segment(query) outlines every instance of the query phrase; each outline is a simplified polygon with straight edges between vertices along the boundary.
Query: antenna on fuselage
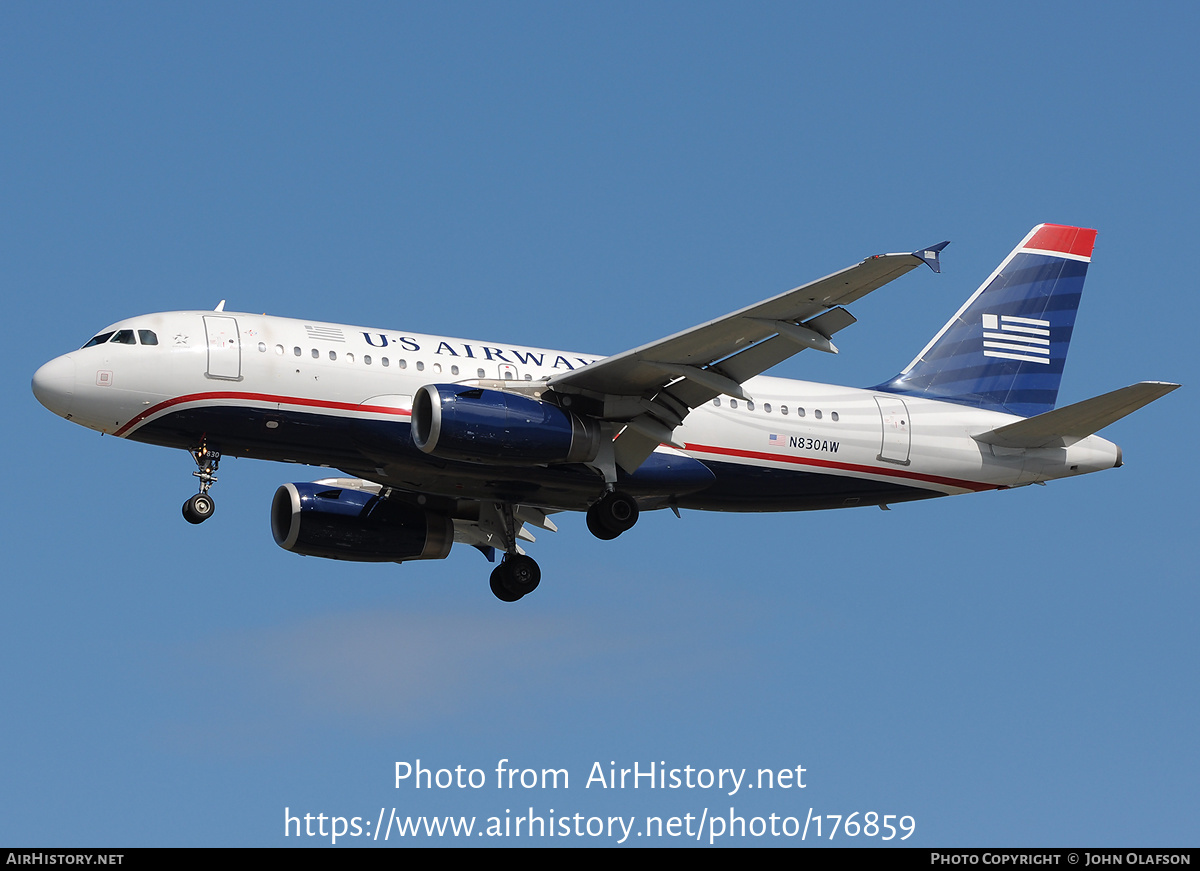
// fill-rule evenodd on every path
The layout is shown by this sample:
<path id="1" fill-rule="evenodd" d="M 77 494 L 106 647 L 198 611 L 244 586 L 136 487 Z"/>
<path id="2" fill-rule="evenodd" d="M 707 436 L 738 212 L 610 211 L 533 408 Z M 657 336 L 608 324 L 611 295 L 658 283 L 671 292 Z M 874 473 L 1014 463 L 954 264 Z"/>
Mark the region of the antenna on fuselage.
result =
<path id="1" fill-rule="evenodd" d="M 214 311 L 219 312 L 223 312 L 224 307 L 227 300 L 222 299 L 214 309 Z"/>

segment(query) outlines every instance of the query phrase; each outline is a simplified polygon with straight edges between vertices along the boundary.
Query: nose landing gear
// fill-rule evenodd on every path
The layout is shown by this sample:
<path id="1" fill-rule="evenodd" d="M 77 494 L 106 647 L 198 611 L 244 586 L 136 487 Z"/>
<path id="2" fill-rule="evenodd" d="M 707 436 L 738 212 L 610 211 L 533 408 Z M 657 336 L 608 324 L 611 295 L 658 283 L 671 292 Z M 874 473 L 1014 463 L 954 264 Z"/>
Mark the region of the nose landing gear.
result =
<path id="1" fill-rule="evenodd" d="M 207 448 L 207 444 L 203 443 L 199 447 L 190 451 L 199 469 L 192 474 L 200 480 L 199 493 L 189 498 L 182 507 L 183 516 L 189 523 L 199 524 L 211 517 L 215 509 L 214 501 L 207 491 L 217 480 L 215 473 L 219 467 L 220 454 Z"/>
<path id="2" fill-rule="evenodd" d="M 189 498 L 183 505 L 182 512 L 185 519 L 191 524 L 199 524 L 211 516 L 215 509 L 215 505 L 211 497 L 201 492 Z"/>

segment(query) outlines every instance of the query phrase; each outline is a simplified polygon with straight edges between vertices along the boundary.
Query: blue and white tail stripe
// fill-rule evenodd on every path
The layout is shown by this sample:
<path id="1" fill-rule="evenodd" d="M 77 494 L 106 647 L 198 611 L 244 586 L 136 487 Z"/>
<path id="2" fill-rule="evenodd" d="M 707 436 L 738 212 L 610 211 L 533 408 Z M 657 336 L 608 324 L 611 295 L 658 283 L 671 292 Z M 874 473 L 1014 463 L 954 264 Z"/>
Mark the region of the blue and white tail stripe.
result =
<path id="1" fill-rule="evenodd" d="M 1029 417 L 1054 408 L 1096 231 L 1044 223 L 1034 228 L 918 355 L 899 375 L 875 389 L 970 405 Z"/>

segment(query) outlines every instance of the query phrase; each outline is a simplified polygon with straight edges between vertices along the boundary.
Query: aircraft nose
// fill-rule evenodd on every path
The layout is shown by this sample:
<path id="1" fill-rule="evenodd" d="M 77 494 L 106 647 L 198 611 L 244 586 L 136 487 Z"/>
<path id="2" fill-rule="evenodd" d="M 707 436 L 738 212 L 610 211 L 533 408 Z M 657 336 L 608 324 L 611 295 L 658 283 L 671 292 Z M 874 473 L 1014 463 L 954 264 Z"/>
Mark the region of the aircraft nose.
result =
<path id="1" fill-rule="evenodd" d="M 69 418 L 75 390 L 76 372 L 76 362 L 71 355 L 64 355 L 47 362 L 35 372 L 32 381 L 32 391 L 40 403 L 54 413 Z"/>

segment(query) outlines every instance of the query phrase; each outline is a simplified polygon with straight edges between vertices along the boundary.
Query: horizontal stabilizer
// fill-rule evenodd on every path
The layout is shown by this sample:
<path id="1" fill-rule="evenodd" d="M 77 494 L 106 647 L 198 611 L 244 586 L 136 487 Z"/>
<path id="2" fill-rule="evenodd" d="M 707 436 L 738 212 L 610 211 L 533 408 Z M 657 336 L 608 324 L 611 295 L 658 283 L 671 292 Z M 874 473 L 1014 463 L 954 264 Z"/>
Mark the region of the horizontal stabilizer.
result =
<path id="1" fill-rule="evenodd" d="M 1160 382 L 1141 382 L 1109 393 L 1044 413 L 973 436 L 977 442 L 1012 448 L 1064 447 L 1075 443 L 1176 389 L 1180 384 Z"/>

